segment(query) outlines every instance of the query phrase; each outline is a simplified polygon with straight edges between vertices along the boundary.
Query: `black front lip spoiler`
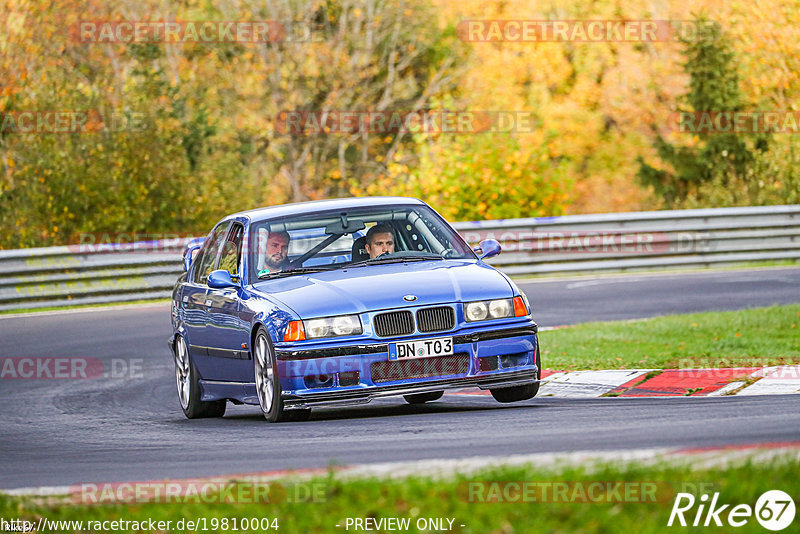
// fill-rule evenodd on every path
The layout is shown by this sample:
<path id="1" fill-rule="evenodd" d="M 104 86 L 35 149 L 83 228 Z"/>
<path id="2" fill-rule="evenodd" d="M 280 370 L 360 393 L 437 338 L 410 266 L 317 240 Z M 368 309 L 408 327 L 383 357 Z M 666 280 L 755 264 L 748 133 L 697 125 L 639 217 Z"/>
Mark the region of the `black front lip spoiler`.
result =
<path id="1" fill-rule="evenodd" d="M 485 376 L 476 376 L 439 380 L 432 380 L 410 384 L 404 384 L 385 386 L 377 386 L 361 389 L 354 389 L 337 392 L 314 393 L 299 395 L 282 395 L 283 404 L 287 409 L 316 407 L 330 405 L 342 405 L 365 404 L 377 398 L 440 391 L 448 389 L 477 387 L 481 389 L 500 388 L 532 384 L 539 382 L 537 368 L 520 370 Z"/>
<path id="2" fill-rule="evenodd" d="M 284 361 L 315 359 L 333 357 L 383 353 L 388 352 L 388 344 L 383 342 L 378 344 L 361 344 L 334 348 L 302 350 L 276 350 L 276 359 Z M 538 327 L 535 323 L 528 326 L 506 329 L 483 331 L 453 336 L 453 344 L 461 344 L 514 337 L 535 335 L 538 331 Z M 447 335 L 447 332 L 437 332 L 430 335 Z"/>

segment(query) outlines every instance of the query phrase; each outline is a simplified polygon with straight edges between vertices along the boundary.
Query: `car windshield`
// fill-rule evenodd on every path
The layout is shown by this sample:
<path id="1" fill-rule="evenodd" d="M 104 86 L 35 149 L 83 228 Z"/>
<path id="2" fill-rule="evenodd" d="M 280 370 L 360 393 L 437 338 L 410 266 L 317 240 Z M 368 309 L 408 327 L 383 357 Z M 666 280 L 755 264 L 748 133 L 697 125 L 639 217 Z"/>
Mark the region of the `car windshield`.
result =
<path id="1" fill-rule="evenodd" d="M 349 267 L 368 267 L 375 264 L 414 261 L 440 261 L 444 259 L 476 259 L 474 253 L 459 235 L 437 214 L 427 206 L 414 205 L 410 206 L 386 206 L 322 212 L 293 217 L 254 222 L 251 226 L 250 280 L 275 278 Z"/>

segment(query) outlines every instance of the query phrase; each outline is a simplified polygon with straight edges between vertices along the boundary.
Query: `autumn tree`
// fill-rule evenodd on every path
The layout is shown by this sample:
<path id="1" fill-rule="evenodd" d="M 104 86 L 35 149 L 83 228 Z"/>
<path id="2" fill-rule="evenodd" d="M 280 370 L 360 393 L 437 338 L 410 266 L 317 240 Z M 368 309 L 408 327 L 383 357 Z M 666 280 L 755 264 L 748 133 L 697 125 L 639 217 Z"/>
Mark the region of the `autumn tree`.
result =
<path id="1" fill-rule="evenodd" d="M 349 195 L 352 189 L 363 187 L 387 175 L 387 164 L 410 138 L 405 131 L 370 132 L 360 128 L 353 131 L 315 132 L 305 133 L 282 129 L 282 112 L 309 113 L 311 117 L 341 114 L 345 112 L 414 113 L 430 108 L 432 99 L 452 89 L 455 82 L 456 65 L 461 61 L 462 47 L 451 28 L 438 28 L 432 5 L 420 0 L 390 0 L 383 2 L 351 0 L 337 0 L 329 2 L 307 1 L 273 4 L 252 13 L 253 17 L 264 16 L 274 20 L 289 21 L 287 39 L 269 43 L 258 50 L 264 71 L 262 109 L 274 116 L 275 122 L 265 157 L 278 162 L 277 183 L 284 185 L 277 197 L 292 201 Z"/>

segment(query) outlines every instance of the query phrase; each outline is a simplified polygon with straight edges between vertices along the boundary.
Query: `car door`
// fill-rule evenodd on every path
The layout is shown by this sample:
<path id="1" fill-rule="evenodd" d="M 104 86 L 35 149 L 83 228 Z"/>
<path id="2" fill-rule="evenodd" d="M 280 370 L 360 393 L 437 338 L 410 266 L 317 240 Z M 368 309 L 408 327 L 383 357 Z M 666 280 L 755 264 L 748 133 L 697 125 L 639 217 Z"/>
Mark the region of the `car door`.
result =
<path id="1" fill-rule="evenodd" d="M 223 380 L 240 381 L 252 379 L 253 370 L 252 363 L 248 360 L 249 348 L 249 322 L 243 321 L 241 317 L 240 293 L 242 289 L 241 284 L 241 254 L 245 227 L 240 222 L 233 222 L 222 247 L 217 268 L 226 270 L 231 274 L 231 278 L 240 285 L 232 288 L 209 288 L 206 295 L 207 324 L 205 329 L 209 337 L 207 352 L 210 362 L 218 371 L 214 374 Z"/>
<path id="2" fill-rule="evenodd" d="M 197 257 L 193 263 L 190 274 L 181 296 L 181 304 L 183 308 L 187 333 L 187 342 L 190 355 L 203 376 L 207 376 L 202 372 L 207 366 L 207 347 L 209 336 L 207 332 L 207 313 L 206 298 L 208 290 L 207 282 L 208 274 L 214 269 L 230 224 L 226 221 L 218 225 L 205 242 Z"/>

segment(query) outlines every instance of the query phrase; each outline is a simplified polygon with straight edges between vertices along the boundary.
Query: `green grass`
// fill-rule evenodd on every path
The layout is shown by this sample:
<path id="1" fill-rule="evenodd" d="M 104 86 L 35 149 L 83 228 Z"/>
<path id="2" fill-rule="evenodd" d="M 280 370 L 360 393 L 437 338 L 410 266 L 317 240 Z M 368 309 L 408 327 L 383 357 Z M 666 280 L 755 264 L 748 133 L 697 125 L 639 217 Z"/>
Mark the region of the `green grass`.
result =
<path id="1" fill-rule="evenodd" d="M 727 312 L 712 312 L 667 316 L 642 320 L 586 323 L 567 328 L 539 333 L 543 368 L 571 370 L 592 369 L 653 368 L 657 369 L 682 368 L 756 366 L 800 363 L 800 305 L 786 305 Z"/>
<path id="2" fill-rule="evenodd" d="M 690 457 L 678 457 L 676 462 L 649 465 L 636 463 L 596 465 L 588 470 L 584 467 L 518 466 L 495 467 L 475 474 L 454 476 L 438 480 L 420 477 L 393 479 L 344 479 L 334 474 L 296 485 L 286 482 L 278 495 L 291 495 L 297 487 L 316 487 L 317 491 L 314 499 L 278 498 L 278 502 L 222 503 L 148 503 L 103 505 L 46 504 L 30 499 L 0 497 L 0 517 L 25 519 L 35 522 L 42 516 L 52 520 L 170 520 L 206 518 L 209 532 L 225 532 L 220 528 L 210 528 L 212 518 L 278 518 L 280 534 L 347 532 L 343 527 L 347 518 L 408 518 L 414 523 L 420 518 L 454 518 L 455 533 L 595 532 L 603 533 L 700 531 L 667 525 L 676 492 L 686 492 L 694 495 L 698 503 L 685 516 L 691 524 L 701 495 L 720 492 L 718 504 L 732 504 L 719 518 L 724 521 L 733 505 L 746 504 L 753 507 L 761 493 L 779 488 L 796 499 L 800 494 L 800 461 L 795 453 L 793 460 L 789 456 L 769 461 L 746 462 L 735 467 L 692 469 Z M 496 499 L 492 502 L 480 502 L 508 482 L 538 483 L 538 488 L 547 487 L 551 496 L 556 485 L 569 484 L 570 492 L 541 502 L 542 490 L 531 493 L 538 501 L 519 498 L 519 493 L 510 493 L 511 500 Z M 611 495 L 610 503 L 572 497 L 576 488 L 587 490 L 592 482 L 600 482 L 606 488 L 617 482 L 627 482 L 629 488 L 654 488 L 642 493 Z M 752 516 L 745 527 L 734 529 L 738 532 L 766 532 Z M 712 532 L 731 531 L 728 527 L 700 530 Z M 409 532 L 421 532 L 413 527 Z"/>

